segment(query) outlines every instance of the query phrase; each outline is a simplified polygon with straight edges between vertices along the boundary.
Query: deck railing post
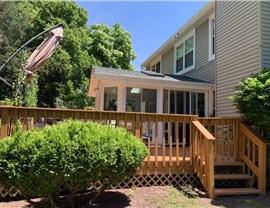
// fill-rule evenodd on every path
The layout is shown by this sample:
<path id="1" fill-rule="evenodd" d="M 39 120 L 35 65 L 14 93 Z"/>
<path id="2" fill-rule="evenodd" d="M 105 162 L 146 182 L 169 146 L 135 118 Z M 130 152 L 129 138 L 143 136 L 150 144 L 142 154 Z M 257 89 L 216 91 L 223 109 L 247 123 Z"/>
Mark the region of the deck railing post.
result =
<path id="1" fill-rule="evenodd" d="M 206 173 L 208 174 L 207 179 L 208 192 L 209 196 L 211 199 L 215 198 L 215 188 L 214 171 L 214 141 L 210 140 L 212 141 L 207 141 L 206 150 L 206 154 L 208 158 L 207 160 L 208 160 Z"/>
<path id="2" fill-rule="evenodd" d="M 141 118 L 140 114 L 136 114 L 135 119 L 135 136 L 140 139 L 141 137 L 141 121 L 140 123 L 141 119 Z"/>
<path id="3" fill-rule="evenodd" d="M 266 191 L 266 156 L 267 158 L 266 144 L 261 143 L 259 149 L 259 160 L 258 167 L 260 174 L 261 177 L 259 177 L 258 186 L 258 188 L 261 193 L 265 193 Z"/>
<path id="4" fill-rule="evenodd" d="M 1 130 L 0 139 L 2 139 L 8 136 L 8 130 L 9 122 L 8 111 L 9 113 L 8 109 L 4 108 L 0 108 L 1 114 L 0 112 L 1 118 Z"/>

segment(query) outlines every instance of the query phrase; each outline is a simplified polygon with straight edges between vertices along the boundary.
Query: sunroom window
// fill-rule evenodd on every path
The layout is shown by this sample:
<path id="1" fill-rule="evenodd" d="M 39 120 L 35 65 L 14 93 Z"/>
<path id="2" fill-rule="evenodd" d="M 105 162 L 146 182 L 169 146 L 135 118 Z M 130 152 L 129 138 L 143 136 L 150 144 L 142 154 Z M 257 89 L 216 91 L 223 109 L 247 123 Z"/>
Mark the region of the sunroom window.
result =
<path id="1" fill-rule="evenodd" d="M 194 41 L 194 33 L 193 35 L 188 37 L 188 38 L 183 39 L 183 41 L 178 43 L 175 48 L 175 72 L 178 73 L 183 73 L 189 70 L 194 68 L 194 50 L 195 46 Z"/>

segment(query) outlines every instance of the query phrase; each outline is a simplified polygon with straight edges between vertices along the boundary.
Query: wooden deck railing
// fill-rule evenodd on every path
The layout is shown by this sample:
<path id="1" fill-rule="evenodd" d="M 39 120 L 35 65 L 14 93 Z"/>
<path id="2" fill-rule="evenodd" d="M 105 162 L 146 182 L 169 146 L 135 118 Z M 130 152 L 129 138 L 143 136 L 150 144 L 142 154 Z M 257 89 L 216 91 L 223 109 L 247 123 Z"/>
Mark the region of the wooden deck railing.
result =
<path id="1" fill-rule="evenodd" d="M 242 124 L 238 118 L 199 118 L 193 115 L 160 114 L 100 111 L 65 109 L 37 108 L 17 107 L 0 106 L 0 139 L 13 134 L 11 126 L 20 120 L 24 130 L 28 130 L 36 127 L 43 128 L 47 126 L 70 118 L 85 121 L 92 121 L 116 127 L 122 127 L 133 133 L 139 139 L 145 143 L 149 150 L 149 154 L 145 159 L 144 165 L 140 168 L 138 173 L 143 174 L 165 174 L 191 172 L 195 171 L 211 198 L 215 197 L 214 182 L 214 165 L 215 161 L 243 161 L 246 165 L 246 172 L 254 177 L 254 183 L 263 194 L 265 191 L 266 169 L 266 144 L 248 128 Z"/>
<path id="2" fill-rule="evenodd" d="M 210 198 L 214 198 L 215 196 L 214 171 L 214 145 L 215 139 L 199 121 L 193 121 L 192 124 L 193 139 L 192 152 L 193 157 L 192 160 L 194 162 L 193 166 L 195 171 L 197 175 L 200 179 L 204 187 L 207 191 L 209 195 Z"/>
<path id="3" fill-rule="evenodd" d="M 239 159 L 239 125 L 240 119 L 238 118 L 220 118 L 216 117 L 214 118 L 210 117 L 212 118 L 198 118 L 198 119 L 202 124 L 214 137 L 216 139 L 215 144 L 215 152 L 214 156 L 215 160 L 228 161 L 232 160 L 234 161 L 238 161 Z"/>
<path id="4" fill-rule="evenodd" d="M 253 182 L 252 186 L 257 186 L 254 188 L 257 188 L 261 193 L 265 193 L 266 191 L 266 156 L 267 158 L 266 149 L 266 145 L 269 145 L 269 143 L 265 141 L 258 135 L 257 136 L 253 130 L 244 124 L 240 123 L 240 157 L 242 161 L 246 164 L 245 170 L 246 174 L 253 176 Z"/>
<path id="5" fill-rule="evenodd" d="M 41 128 L 70 118 L 86 121 L 92 121 L 117 127 L 122 127 L 130 131 L 142 141 L 145 143 L 149 150 L 149 154 L 145 161 L 145 165 L 139 170 L 144 173 L 159 172 L 163 173 L 165 172 L 170 173 L 182 171 L 188 171 L 192 169 L 190 162 L 189 152 L 191 137 L 191 123 L 193 120 L 197 120 L 197 116 L 191 115 L 180 115 L 162 114 L 140 113 L 118 112 L 83 110 L 62 109 L 40 108 L 14 107 L 0 106 L 1 130 L 0 139 L 12 134 L 12 130 L 11 125 L 20 120 L 24 130 L 28 130 L 37 127 Z"/>

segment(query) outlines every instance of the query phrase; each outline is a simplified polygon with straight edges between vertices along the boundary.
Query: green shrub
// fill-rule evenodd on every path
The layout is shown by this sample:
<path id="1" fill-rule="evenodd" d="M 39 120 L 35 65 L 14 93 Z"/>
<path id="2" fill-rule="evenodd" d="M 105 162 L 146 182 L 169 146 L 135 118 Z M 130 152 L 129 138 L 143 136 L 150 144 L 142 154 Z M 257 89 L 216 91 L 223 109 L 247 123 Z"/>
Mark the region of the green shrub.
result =
<path id="1" fill-rule="evenodd" d="M 36 129 L 26 132 L 19 131 L 17 134 L 0 142 L 0 183 L 13 186 L 19 190 L 25 197 L 36 196 L 51 199 L 64 190 L 68 190 L 73 197 L 77 192 L 97 183 L 101 184 L 104 189 L 130 175 L 135 173 L 136 169 L 147 155 L 147 149 L 143 143 L 130 133 L 123 129 L 94 123 L 69 120 L 67 121 L 41 130 Z"/>
<path id="2" fill-rule="evenodd" d="M 236 91 L 233 97 L 234 102 L 236 106 L 239 111 L 243 116 L 243 117 L 249 124 L 254 125 L 260 130 L 264 130 L 266 134 L 266 137 L 270 138 L 270 80 L 270 70 L 265 69 L 260 73 L 256 74 L 240 82 L 240 86 L 236 88 Z"/>

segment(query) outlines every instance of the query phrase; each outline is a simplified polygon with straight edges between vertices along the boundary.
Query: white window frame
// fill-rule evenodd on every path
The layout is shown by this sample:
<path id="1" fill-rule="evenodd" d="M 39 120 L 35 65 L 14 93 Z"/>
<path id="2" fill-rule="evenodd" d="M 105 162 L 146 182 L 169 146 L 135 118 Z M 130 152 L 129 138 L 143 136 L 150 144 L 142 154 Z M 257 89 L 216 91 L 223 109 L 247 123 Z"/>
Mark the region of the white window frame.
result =
<path id="1" fill-rule="evenodd" d="M 195 29 L 194 29 L 189 33 L 187 35 L 174 45 L 174 74 L 179 75 L 183 74 L 195 68 L 195 62 L 196 52 L 195 48 L 196 44 L 195 38 L 196 40 L 195 33 Z M 193 35 L 193 64 L 190 66 L 186 68 L 185 67 L 185 41 L 192 37 Z M 183 45 L 183 53 L 184 51 L 183 58 L 183 70 L 179 71 L 181 72 L 176 72 L 176 48 L 181 45 L 182 43 Z"/>
<path id="2" fill-rule="evenodd" d="M 208 45 L 209 46 L 208 49 L 208 61 L 211 61 L 215 59 L 215 54 L 216 53 L 212 54 L 212 49 L 214 42 L 213 44 L 212 28 L 212 20 L 216 21 L 215 20 L 215 15 L 213 12 L 213 14 L 209 16 L 209 22 L 208 26 L 209 30 L 208 34 L 209 38 Z M 216 32 L 216 27 L 215 29 L 215 34 Z M 215 38 L 216 40 L 216 37 Z"/>

